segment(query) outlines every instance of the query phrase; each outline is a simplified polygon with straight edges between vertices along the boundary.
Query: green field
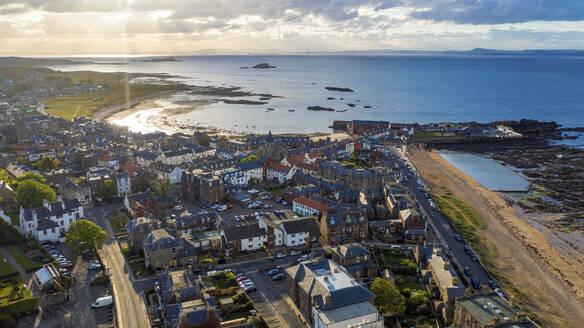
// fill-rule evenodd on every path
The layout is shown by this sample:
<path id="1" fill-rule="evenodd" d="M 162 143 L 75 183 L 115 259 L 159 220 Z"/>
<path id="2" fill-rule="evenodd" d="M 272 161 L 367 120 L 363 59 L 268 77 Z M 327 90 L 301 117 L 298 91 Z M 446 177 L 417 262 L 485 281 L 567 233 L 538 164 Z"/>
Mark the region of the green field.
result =
<path id="1" fill-rule="evenodd" d="M 128 221 L 127 217 L 122 215 L 123 216 L 111 217 L 109 218 L 111 226 L 114 231 L 116 235 L 121 233 L 126 232 L 126 225 Z"/>
<path id="2" fill-rule="evenodd" d="M 9 246 L 6 248 L 11 255 L 25 271 L 29 272 L 29 271 L 33 270 L 39 266 L 36 264 L 27 257 L 21 250 L 18 246 Z"/>
<path id="3" fill-rule="evenodd" d="M 3 262 L 4 256 L 0 255 L 1 259 L 0 260 L 0 278 L 12 276 L 18 274 L 17 270 L 8 262 Z"/>
<path id="4" fill-rule="evenodd" d="M 79 106 L 77 117 L 86 117 L 91 118 L 95 112 L 102 108 L 114 105 L 119 105 L 160 92 L 170 90 L 177 90 L 176 86 L 156 85 L 128 85 L 119 83 L 115 85 L 109 90 L 101 91 L 79 95 L 54 98 L 47 98 L 40 101 L 46 105 L 45 110 L 47 114 L 71 120 L 74 116 Z"/>

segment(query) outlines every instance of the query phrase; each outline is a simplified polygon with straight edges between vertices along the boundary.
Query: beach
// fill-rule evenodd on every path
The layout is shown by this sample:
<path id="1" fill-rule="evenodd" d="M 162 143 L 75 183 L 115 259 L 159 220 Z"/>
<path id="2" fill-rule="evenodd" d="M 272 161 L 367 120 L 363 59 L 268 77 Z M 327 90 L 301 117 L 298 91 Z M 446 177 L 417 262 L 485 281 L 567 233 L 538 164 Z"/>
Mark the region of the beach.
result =
<path id="1" fill-rule="evenodd" d="M 567 257 L 565 252 L 560 252 L 550 244 L 548 236 L 533 226 L 534 223 L 527 220 L 524 213 L 520 213 L 503 199 L 502 194 L 487 190 L 483 186 L 460 171 L 441 157 L 437 151 L 427 151 L 416 145 L 408 146 L 408 156 L 430 188 L 432 194 L 441 194 L 445 189 L 452 192 L 452 196 L 469 204 L 482 216 L 487 226 L 484 230 L 478 231 L 496 248 L 492 258 L 486 259 L 488 269 L 504 280 L 501 284 L 506 292 L 514 295 L 516 301 L 520 301 L 530 310 L 536 313 L 545 326 L 556 327 L 580 327 L 584 319 L 584 267 L 579 257 Z"/>

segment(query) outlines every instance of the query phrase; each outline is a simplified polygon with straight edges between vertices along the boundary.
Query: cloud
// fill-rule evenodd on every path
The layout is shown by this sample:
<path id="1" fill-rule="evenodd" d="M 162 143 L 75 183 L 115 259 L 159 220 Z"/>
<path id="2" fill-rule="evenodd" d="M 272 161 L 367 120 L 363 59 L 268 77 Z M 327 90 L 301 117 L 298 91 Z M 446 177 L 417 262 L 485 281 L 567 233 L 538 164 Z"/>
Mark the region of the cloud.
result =
<path id="1" fill-rule="evenodd" d="M 448 21 L 460 24 L 493 24 L 520 23 L 536 21 L 577 21 L 584 20 L 584 1 L 578 0 L 454 0 L 413 0 L 408 3 L 413 7 L 426 9 L 416 9 L 410 14 L 411 18 L 435 21 Z"/>

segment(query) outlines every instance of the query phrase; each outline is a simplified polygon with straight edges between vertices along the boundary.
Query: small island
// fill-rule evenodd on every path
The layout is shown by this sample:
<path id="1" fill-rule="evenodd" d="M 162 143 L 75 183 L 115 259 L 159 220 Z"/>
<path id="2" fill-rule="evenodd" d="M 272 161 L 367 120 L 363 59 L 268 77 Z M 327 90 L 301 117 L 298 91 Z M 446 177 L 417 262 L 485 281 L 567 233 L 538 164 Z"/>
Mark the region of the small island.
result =
<path id="1" fill-rule="evenodd" d="M 329 86 L 325 87 L 325 89 L 330 91 L 347 92 L 355 92 L 352 89 L 348 88 L 334 87 L 330 87 Z"/>
<path id="2" fill-rule="evenodd" d="M 252 68 L 257 69 L 266 69 L 277 68 L 274 66 L 272 66 L 267 63 L 262 63 L 258 64 L 252 67 Z"/>
<path id="3" fill-rule="evenodd" d="M 309 106 L 308 105 L 307 110 L 316 111 L 335 111 L 335 109 L 327 107 L 317 106 Z"/>
<path id="4" fill-rule="evenodd" d="M 182 61 L 182 60 L 171 57 L 157 57 L 155 58 L 149 58 L 145 59 L 133 60 L 135 62 L 177 62 Z"/>

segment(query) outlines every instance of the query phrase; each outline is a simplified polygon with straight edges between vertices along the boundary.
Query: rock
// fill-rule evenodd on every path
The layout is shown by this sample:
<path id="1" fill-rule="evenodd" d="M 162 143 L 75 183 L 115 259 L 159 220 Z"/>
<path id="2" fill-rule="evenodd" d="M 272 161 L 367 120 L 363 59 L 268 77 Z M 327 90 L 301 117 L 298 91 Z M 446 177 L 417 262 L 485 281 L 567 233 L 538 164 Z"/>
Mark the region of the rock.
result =
<path id="1" fill-rule="evenodd" d="M 316 111 L 335 111 L 335 109 L 326 107 L 318 106 L 309 106 L 308 105 L 307 110 Z"/>
<path id="2" fill-rule="evenodd" d="M 271 100 L 271 98 L 269 97 L 260 97 L 259 99 L 260 101 Z"/>
<path id="3" fill-rule="evenodd" d="M 324 89 L 331 91 L 348 92 L 353 92 L 353 90 L 348 88 L 334 87 L 328 87 L 328 86 Z"/>
<path id="4" fill-rule="evenodd" d="M 347 105 L 352 108 L 356 106 L 356 105 L 352 103 L 348 103 Z"/>
<path id="5" fill-rule="evenodd" d="M 334 100 L 337 98 L 331 97 L 327 97 L 327 100 Z"/>
<path id="6" fill-rule="evenodd" d="M 366 105 L 362 107 L 369 109 L 370 108 L 372 108 L 372 106 Z"/>
<path id="7" fill-rule="evenodd" d="M 252 67 L 252 68 L 257 69 L 264 69 L 277 68 L 274 66 L 272 66 L 267 63 L 262 63 L 258 64 Z"/>
<path id="8" fill-rule="evenodd" d="M 249 69 L 249 67 L 247 66 L 244 66 L 240 67 L 240 69 Z"/>

